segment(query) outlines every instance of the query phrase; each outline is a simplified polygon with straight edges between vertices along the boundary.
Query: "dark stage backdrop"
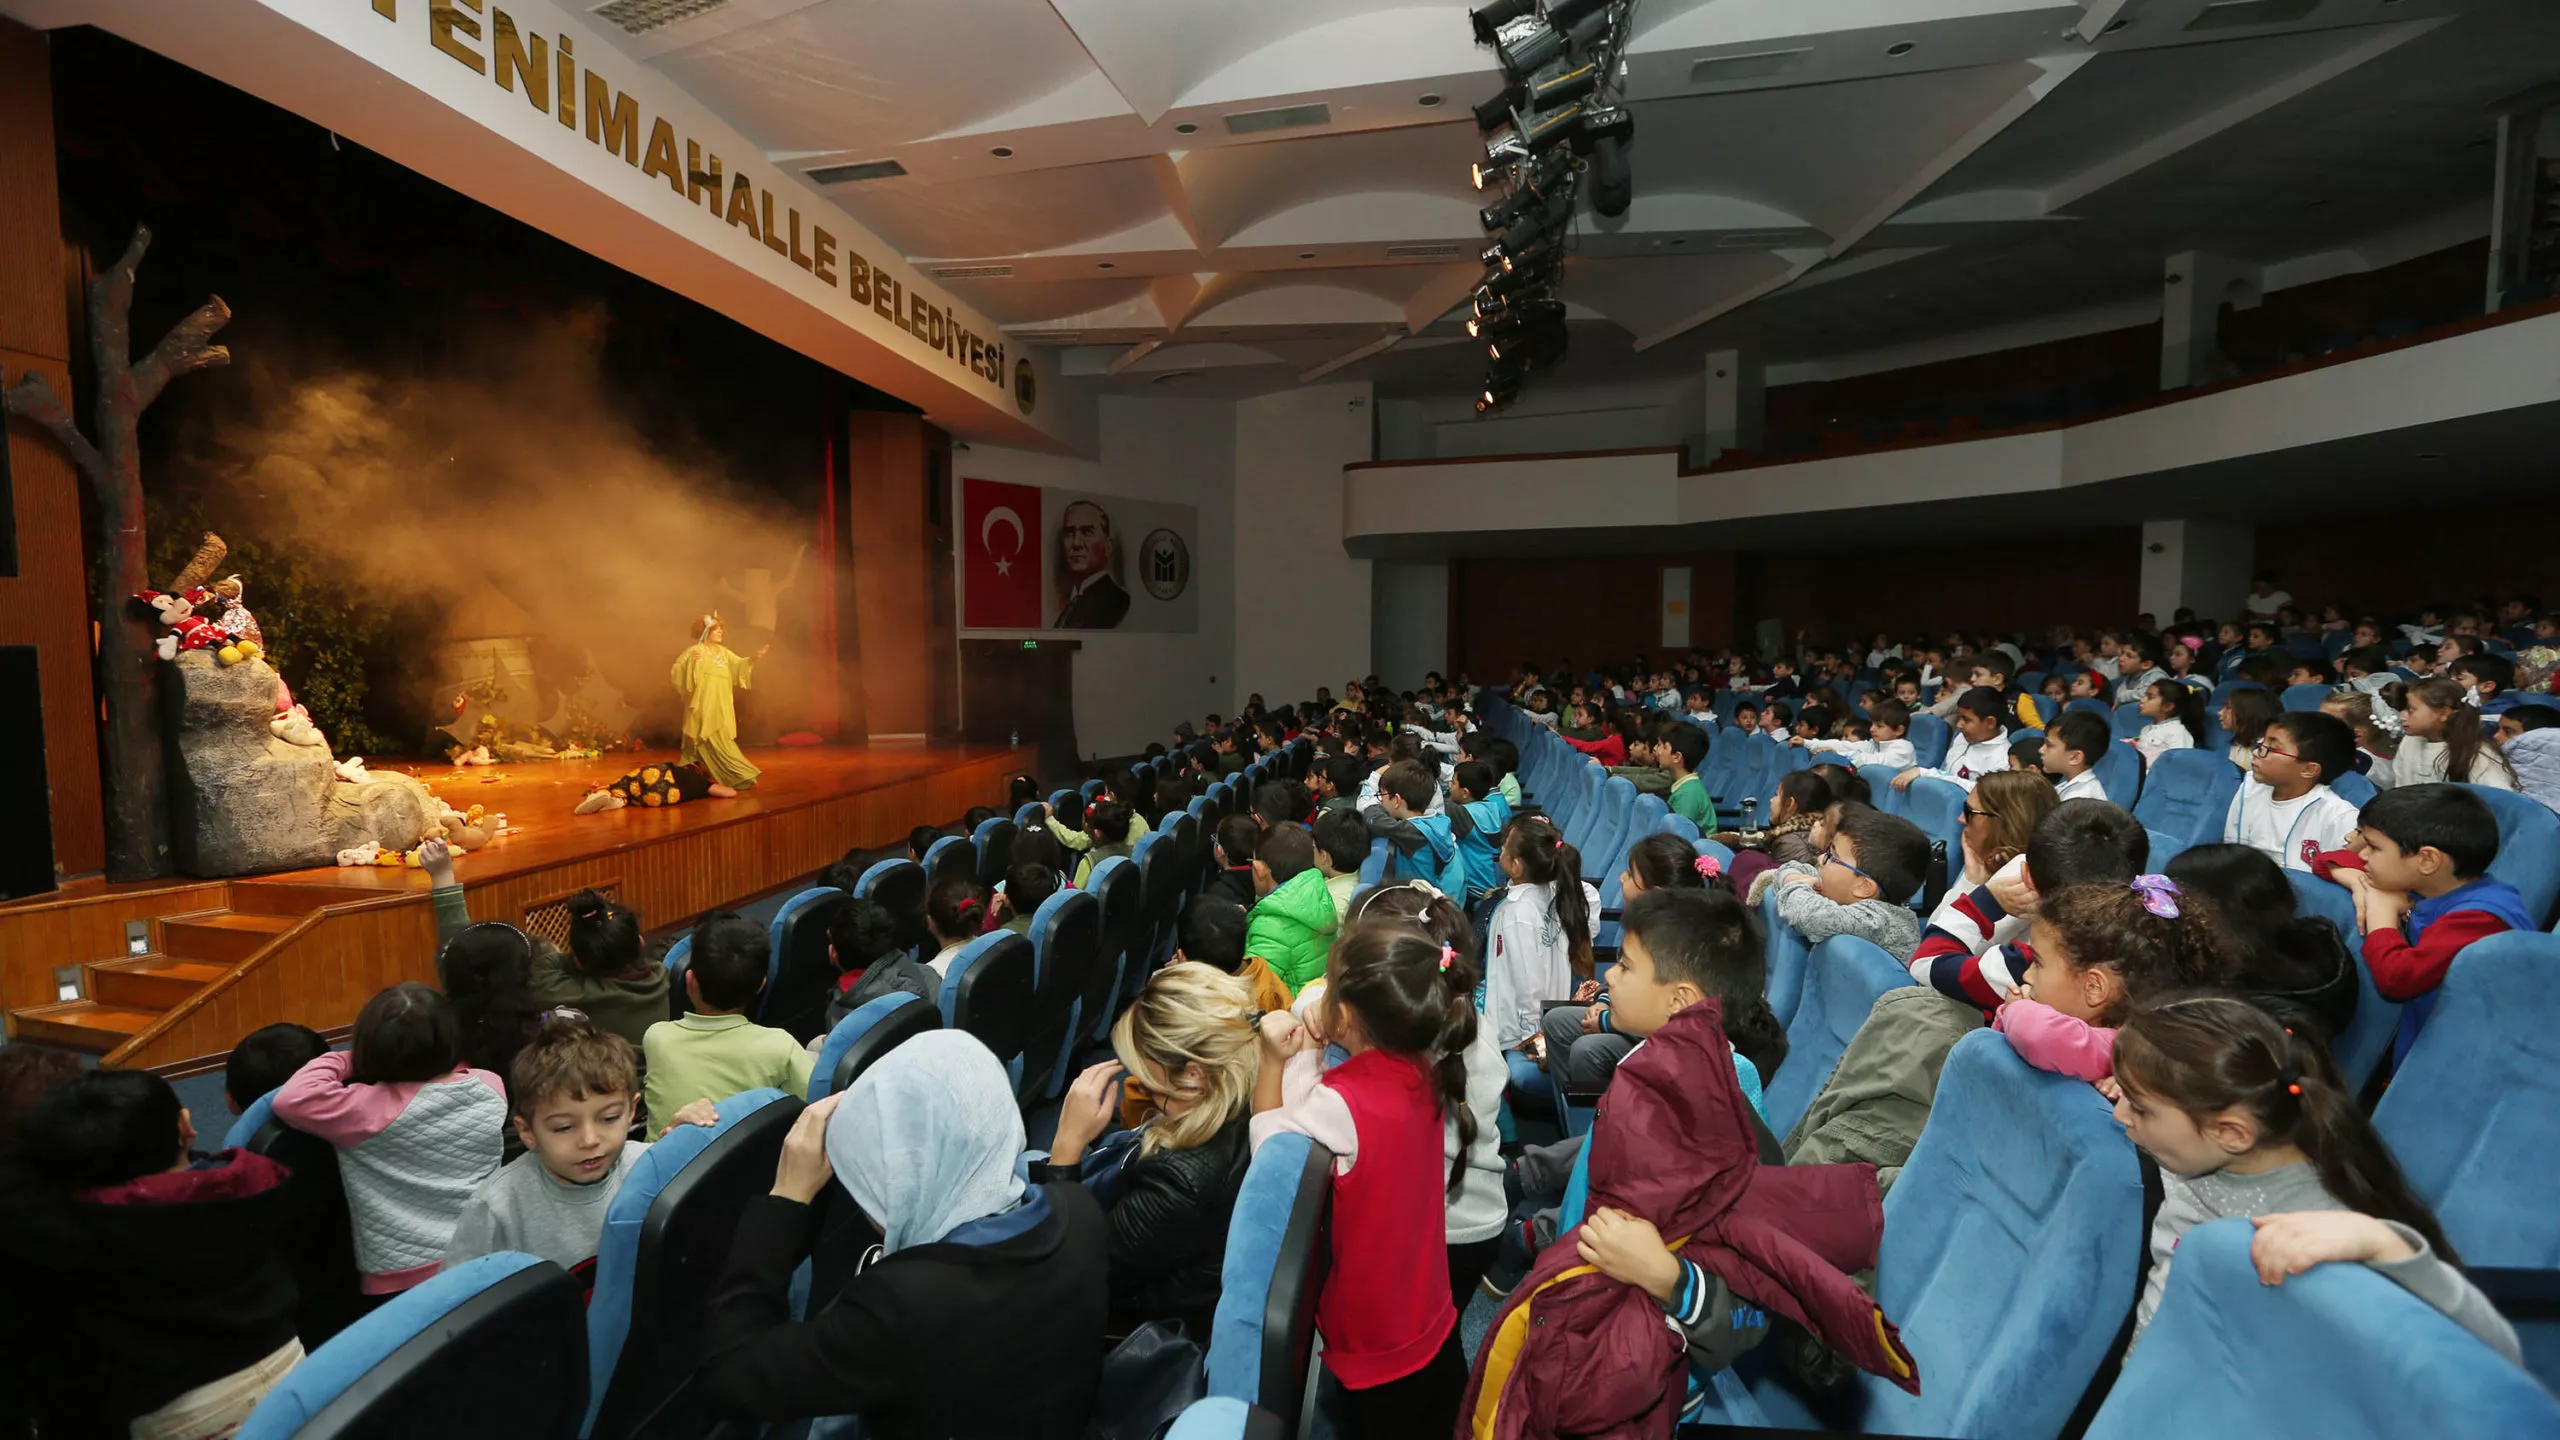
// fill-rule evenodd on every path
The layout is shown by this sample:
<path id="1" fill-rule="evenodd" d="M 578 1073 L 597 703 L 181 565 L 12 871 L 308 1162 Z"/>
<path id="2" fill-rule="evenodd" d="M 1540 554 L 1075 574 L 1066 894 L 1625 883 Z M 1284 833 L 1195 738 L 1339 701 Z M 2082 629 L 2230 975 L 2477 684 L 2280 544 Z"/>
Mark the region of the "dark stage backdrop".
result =
<path id="1" fill-rule="evenodd" d="M 138 221 L 157 236 L 142 270 L 132 329 L 145 343 L 213 292 L 227 299 L 237 316 L 222 336 L 238 361 L 174 385 L 142 420 L 146 484 L 163 515 L 192 506 L 207 478 L 195 464 L 207 431 L 252 413 L 281 365 L 294 375 L 341 369 L 439 383 L 470 379 L 490 355 L 532 350 L 574 325 L 616 419 L 671 469 L 716 474 L 811 545 L 810 566 L 837 565 L 834 575 L 806 570 L 777 643 L 840 647 L 841 667 L 807 666 L 808 683 L 833 684 L 859 667 L 845 527 L 820 540 L 830 476 L 843 485 L 845 424 L 856 411 L 914 411 L 695 303 L 630 275 L 279 109 L 98 31 L 68 29 L 51 37 L 67 272 L 115 254 Z M 356 655 L 370 727 L 405 741 L 419 734 L 423 696 L 415 661 L 438 614 L 410 609 Z M 620 536 L 612 506 L 596 506 L 592 529 L 550 536 L 562 547 L 644 543 L 678 584 L 709 589 L 700 535 Z M 667 634 L 655 669 L 609 676 L 655 729 L 674 723 L 663 669 L 689 637 Z M 860 694 L 803 697 L 799 716 L 861 724 Z M 205 519 L 255 532 L 256 514 Z M 838 502 L 832 523 L 857 528 L 862 517 Z M 820 599 L 844 596 L 840 615 L 817 617 Z M 467 573 L 476 557 L 456 552 L 452 566 Z"/>

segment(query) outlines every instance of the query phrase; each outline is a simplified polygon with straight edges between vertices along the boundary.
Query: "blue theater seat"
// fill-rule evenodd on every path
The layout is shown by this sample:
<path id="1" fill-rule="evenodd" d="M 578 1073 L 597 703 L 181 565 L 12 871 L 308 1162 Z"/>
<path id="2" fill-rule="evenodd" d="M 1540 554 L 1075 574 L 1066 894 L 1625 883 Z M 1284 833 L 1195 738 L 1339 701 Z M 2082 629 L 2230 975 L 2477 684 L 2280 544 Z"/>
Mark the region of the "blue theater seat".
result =
<path id="1" fill-rule="evenodd" d="M 1142 949 L 1145 937 L 1144 874 L 1134 859 L 1114 856 L 1096 867 L 1087 884 L 1101 912 L 1097 954 L 1078 999 L 1077 1020 L 1071 1051 L 1099 1043 L 1116 1017 L 1115 1001 L 1133 970 L 1144 969 Z"/>
<path id="2" fill-rule="evenodd" d="M 1891 782 L 1899 772 L 1891 765 L 1869 764 L 1857 767 L 1857 773 L 1868 782 L 1873 806 L 1884 813 L 1901 815 L 1905 813 L 1904 792 L 1893 790 Z"/>
<path id="3" fill-rule="evenodd" d="M 2334 686 L 2319 684 L 2288 685 L 2281 693 L 2281 704 L 2286 711 L 2311 711 L 2318 710 L 2322 702 L 2333 693 Z"/>
<path id="4" fill-rule="evenodd" d="M 2560 816 L 2538 801 L 2512 791 L 2465 786 L 2489 806 L 2499 825 L 2500 849 L 2487 874 L 2513 885 L 2521 893 L 2527 912 L 2537 918 L 2538 925 L 2550 925 L 2556 905 L 2560 905 Z"/>
<path id="5" fill-rule="evenodd" d="M 1036 955 L 1030 939 L 999 929 L 970 942 L 950 962 L 940 995 L 939 1008 L 942 1026 L 971 1033 L 1004 1063 L 1019 1095 L 1022 1091 L 1025 1047 L 1032 1020 L 1036 990 Z"/>
<path id="6" fill-rule="evenodd" d="M 2118 740 L 2134 739 L 2149 722 L 2140 712 L 2140 701 L 2118 704 L 2111 713 L 2111 737 Z"/>
<path id="7" fill-rule="evenodd" d="M 1916 984 L 1908 970 L 1870 940 L 1845 935 L 1827 939 L 1809 951 L 1796 1011 L 1785 1027 L 1789 1043 L 1785 1061 L 1764 1087 L 1763 1110 L 1769 1130 L 1780 1137 L 1791 1133 L 1830 1076 L 1849 1043 L 1884 992 Z"/>
<path id="8" fill-rule="evenodd" d="M 1944 760 L 1951 740 L 1951 730 L 1945 719 L 1926 713 L 1913 715 L 1909 735 L 1921 767 L 1935 767 Z"/>
<path id="9" fill-rule="evenodd" d="M 2351 772 L 2339 776 L 2331 785 L 2332 790 L 2341 798 L 2360 809 L 2379 795 L 2379 788 L 2362 772 Z"/>
<path id="10" fill-rule="evenodd" d="M 876 862 L 858 878 L 854 895 L 876 901 L 889 911 L 896 925 L 899 946 L 922 957 L 931 939 L 923 917 L 930 886 L 925 870 L 910 860 L 892 859 Z"/>
<path id="11" fill-rule="evenodd" d="M 1911 1396 L 1878 1377 L 1859 1374 L 1846 1395 L 1825 1398 L 1823 1421 L 1774 1374 L 1745 1381 L 1732 1370 L 1718 1374 L 1710 1419 L 1733 1423 L 1978 1440 L 2052 1440 L 2062 1432 L 2104 1360 L 2133 1301 L 2143 1234 L 2143 1188 L 2134 1152 L 2103 1098 L 2086 1083 L 2028 1068 L 1996 1031 L 1966 1034 L 1949 1053 L 1927 1126 L 1884 1203 L 1885 1226 L 1873 1292 L 1918 1364 L 1922 1393 Z"/>
<path id="12" fill-rule="evenodd" d="M 2145 778 L 2145 772 L 2140 753 L 2127 743 L 2110 743 L 2093 767 L 2107 799 L 2128 811 L 2135 809 Z"/>
<path id="13" fill-rule="evenodd" d="M 1207 1393 L 1259 1406 L 1279 1417 L 1284 1435 L 1296 1435 L 1312 1357 L 1315 1305 L 1329 1267 L 1328 1228 L 1334 1155 L 1302 1134 L 1278 1134 L 1256 1151 L 1234 1203 L 1222 1268 L 1222 1284 L 1206 1355 Z"/>
<path id="14" fill-rule="evenodd" d="M 1920 828 L 1933 843 L 1945 847 L 1946 865 L 1942 874 L 1927 877 L 1924 891 L 1951 884 L 1961 878 L 1963 813 L 1969 792 L 1952 782 L 1930 775 L 1915 778 L 1904 794 L 1904 816 Z"/>
<path id="15" fill-rule="evenodd" d="M 668 975 L 671 1018 L 688 1013 L 691 1007 L 684 980 L 689 969 L 691 937 L 690 931 L 676 937 L 668 946 L 661 959 Z"/>
<path id="16" fill-rule="evenodd" d="M 1278 1415 L 1230 1397 L 1212 1396 L 1196 1402 L 1185 1409 L 1165 1435 L 1164 1440 L 1284 1440 L 1288 1433 L 1283 1429 Z"/>
<path id="17" fill-rule="evenodd" d="M 1152 972 L 1167 962 L 1178 938 L 1179 919 L 1185 902 L 1186 871 L 1181 843 L 1175 834 L 1162 831 L 1142 842 L 1132 857 L 1142 875 L 1143 931 L 1130 972 L 1123 982 L 1121 1008 L 1131 1002 Z"/>
<path id="18" fill-rule="evenodd" d="M 845 1090 L 873 1063 L 912 1036 L 942 1027 L 940 1009 L 903 990 L 874 998 L 855 1008 L 829 1032 L 813 1066 L 806 1097 L 811 1102 Z"/>
<path id="19" fill-rule="evenodd" d="M 839 973 L 829 956 L 829 926 L 846 897 L 843 891 L 828 887 L 814 887 L 789 897 L 777 911 L 768 926 L 768 982 L 756 1005 L 755 1018 L 761 1024 L 787 1031 L 804 1044 L 823 1029 L 824 1013 Z"/>
<path id="20" fill-rule="evenodd" d="M 2343 887 L 2305 872 L 2287 869 L 2284 874 L 2296 893 L 2297 916 L 2327 919 L 2345 942 L 2357 971 L 2358 1001 L 2346 1031 L 2332 1039 L 2332 1055 L 2351 1089 L 2360 1090 L 2390 1048 L 2398 1025 L 2401 1006 L 2381 997 L 2361 956 L 2353 903 Z M 2155 855 L 2152 865 L 2156 870 L 2160 863 Z"/>
<path id="21" fill-rule="evenodd" d="M 710 1427 L 692 1383 L 701 1355 L 703 1318 L 738 1222 L 751 1198 L 769 1192 L 784 1138 L 803 1107 L 799 1098 L 765 1087 L 719 1101 L 720 1123 L 715 1127 L 676 1126 L 636 1161 L 608 1207 L 587 1314 L 588 1401 L 584 1434 L 592 1440 L 667 1440 L 704 1435 Z"/>
<path id="22" fill-rule="evenodd" d="M 2183 847 L 2220 842 L 2232 798 L 2241 784 L 2241 773 L 2220 749 L 2180 749 L 2163 752 L 2152 761 L 2133 814 L 2149 829 L 2181 839 Z M 2155 870 L 2162 861 L 2155 853 L 2151 862 Z"/>
<path id="23" fill-rule="evenodd" d="M 580 1284 L 558 1266 L 518 1252 L 498 1252 L 461 1264 L 394 1297 L 309 1354 L 262 1399 L 236 1433 L 238 1440 L 435 1440 L 455 1436 L 523 1437 L 527 1440 L 565 1440 L 578 1434 L 587 1395 L 586 1341 Z"/>
<path id="24" fill-rule="evenodd" d="M 1760 906 L 1764 928 L 1767 979 L 1765 992 L 1775 1019 L 1783 1026 L 1790 1023 L 1800 1003 L 1812 944 L 1779 915 L 1777 886 L 1773 883 L 1765 892 Z"/>
<path id="25" fill-rule="evenodd" d="M 939 883 L 943 878 L 957 877 L 975 880 L 977 868 L 976 848 L 970 838 L 963 836 L 944 836 L 929 845 L 923 864 L 930 882 Z"/>
<path id="26" fill-rule="evenodd" d="M 1063 1087 L 1086 987 L 1101 959 L 1101 906 L 1088 891 L 1060 891 L 1044 902 L 1035 913 L 1029 934 L 1034 950 L 1035 994 L 1025 1049 L 1023 1093 L 1027 1099 L 1052 1099 Z"/>
<path id="27" fill-rule="evenodd" d="M 2145 1440 L 2173 1436 L 2319 1437 L 2323 1440 L 2406 1440 L 2410 1437 L 2546 1437 L 2560 1434 L 2560 1401 L 2461 1327 L 2383 1276 L 2359 1264 L 2324 1264 L 2272 1287 L 2260 1283 L 2249 1254 L 2254 1227 L 2239 1218 L 2211 1221 L 2182 1236 L 2160 1306 L 2087 1433 L 2088 1440 Z"/>
<path id="28" fill-rule="evenodd" d="M 2560 962 L 2560 935 L 2513 931 L 2476 942 L 2457 955 L 2428 1020 L 2393 1077 L 2373 1117 L 2414 1189 L 2433 1206 L 2446 1235 L 2469 1265 L 2560 1270 L 2560 1206 L 2553 1197 L 2560 1170 Z"/>
<path id="29" fill-rule="evenodd" d="M 973 835 L 978 857 L 977 878 L 981 886 L 991 892 L 1004 880 L 1011 864 L 1012 849 L 1021 832 L 1017 822 L 996 816 L 980 823 Z"/>

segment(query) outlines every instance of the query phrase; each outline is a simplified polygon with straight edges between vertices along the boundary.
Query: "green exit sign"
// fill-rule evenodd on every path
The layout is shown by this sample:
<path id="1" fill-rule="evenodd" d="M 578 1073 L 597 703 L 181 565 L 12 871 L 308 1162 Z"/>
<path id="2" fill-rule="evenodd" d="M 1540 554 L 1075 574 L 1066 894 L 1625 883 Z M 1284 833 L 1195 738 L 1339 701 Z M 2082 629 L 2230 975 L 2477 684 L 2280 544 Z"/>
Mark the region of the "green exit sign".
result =
<path id="1" fill-rule="evenodd" d="M 1038 640 L 1024 640 L 1021 647 L 1026 650 L 1035 650 L 1040 647 Z"/>

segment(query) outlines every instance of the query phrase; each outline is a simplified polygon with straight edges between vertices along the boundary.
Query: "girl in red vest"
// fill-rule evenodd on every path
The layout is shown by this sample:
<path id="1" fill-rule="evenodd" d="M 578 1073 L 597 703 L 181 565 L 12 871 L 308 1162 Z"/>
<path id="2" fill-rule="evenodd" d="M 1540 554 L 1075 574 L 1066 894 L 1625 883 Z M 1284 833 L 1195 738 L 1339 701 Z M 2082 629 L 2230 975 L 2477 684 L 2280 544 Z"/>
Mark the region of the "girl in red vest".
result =
<path id="1" fill-rule="evenodd" d="M 1252 1136 L 1257 1147 L 1273 1133 L 1303 1132 L 1336 1155 L 1330 1231 L 1331 1267 L 1316 1307 L 1326 1366 L 1343 1388 L 1334 1431 L 1345 1440 L 1451 1435 L 1466 1378 L 1446 1269 L 1446 1201 L 1459 1187 L 1476 1123 L 1466 1104 L 1465 1052 L 1474 1039 L 1473 970 L 1454 950 L 1406 924 L 1380 919 L 1346 927 L 1330 957 L 1325 994 L 1311 1026 L 1279 1012 L 1264 1017 Z M 1454 1117 L 1460 1132 L 1454 1164 L 1444 1148 L 1444 1123 Z M 1320 1068 L 1328 1041 L 1351 1056 L 1328 1071 Z"/>

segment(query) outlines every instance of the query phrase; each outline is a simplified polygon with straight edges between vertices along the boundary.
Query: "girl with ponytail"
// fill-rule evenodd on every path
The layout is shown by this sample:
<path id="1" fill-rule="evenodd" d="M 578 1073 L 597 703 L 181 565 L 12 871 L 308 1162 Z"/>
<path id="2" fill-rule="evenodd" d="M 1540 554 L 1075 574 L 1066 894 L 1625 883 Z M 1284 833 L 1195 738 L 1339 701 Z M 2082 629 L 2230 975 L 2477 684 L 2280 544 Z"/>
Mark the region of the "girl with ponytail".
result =
<path id="1" fill-rule="evenodd" d="M 1452 1109 L 1444 1129 L 1444 1149 L 1454 1167 L 1464 1168 L 1445 1205 L 1452 1305 L 1463 1311 L 1496 1253 L 1508 1209 L 1498 1121 L 1509 1072 L 1488 1026 L 1477 1024 L 1461 1055 L 1465 1081 L 1465 1106 Z M 1470 959 L 1477 949 L 1473 928 L 1457 903 L 1422 881 L 1372 889 L 1354 900 L 1346 919 L 1386 921 L 1399 920 L 1412 925 L 1452 952 L 1446 983 L 1472 992 L 1476 971 Z"/>
<path id="2" fill-rule="evenodd" d="M 2512 791 L 2517 788 L 2513 769 L 2498 746 L 2486 737 L 2480 711 L 2460 682 L 2440 678 L 2406 686 L 2398 698 L 2406 737 L 2393 765 L 2394 784 L 2413 785 L 2436 781 L 2465 783 Z"/>
<path id="3" fill-rule="evenodd" d="M 1335 1432 L 1346 1440 L 1453 1434 L 1465 1376 L 1446 1271 L 1447 1199 L 1462 1192 L 1479 1127 L 1467 1104 L 1466 1053 L 1477 1037 L 1472 968 L 1458 946 L 1399 916 L 1367 917 L 1356 912 L 1331 954 L 1315 1027 L 1280 1012 L 1264 1015 L 1251 1132 L 1256 1148 L 1283 1132 L 1304 1133 L 1335 1156 L 1329 1241 L 1332 1261 L 1316 1304 L 1325 1365 L 1343 1388 Z M 1330 1041 L 1350 1054 L 1341 1065 L 1321 1070 L 1323 1046 Z M 1452 1160 L 1443 1134 L 1454 1115 L 1458 1144 Z"/>
<path id="4" fill-rule="evenodd" d="M 2321 1263 L 2365 1263 L 2446 1314 L 2513 1362 L 2521 1356 L 2514 1332 L 2466 1278 L 2428 1207 L 2411 1192 L 2384 1143 L 2341 1082 L 2326 1049 L 2309 1030 L 2288 1029 L 2244 999 L 2189 993 L 2137 1006 L 2115 1039 L 2116 1119 L 2162 1169 L 2163 1197 L 2149 1238 L 2150 1262 L 2136 1312 L 2135 1344 L 2157 1310 L 2175 1250 L 2186 1231 L 2212 1219 L 2247 1216 L 2258 1226 L 2251 1252 L 2261 1279 L 2272 1285 Z"/>
<path id="5" fill-rule="evenodd" d="M 1571 1000 L 1578 982 L 1594 975 L 1591 938 L 1600 903 L 1597 888 L 1582 880 L 1580 854 L 1545 816 L 1522 816 L 1510 823 L 1500 854 L 1500 866 L 1509 883 L 1489 922 L 1482 1011 L 1497 1048 L 1504 1052 L 1516 1087 L 1530 1095 L 1549 1095 L 1553 1090 L 1529 1046 L 1540 1031 L 1546 1003 Z"/>
<path id="6" fill-rule="evenodd" d="M 2186 988 L 2228 985 L 2237 979 L 2239 964 L 2202 895 L 2189 893 L 2167 875 L 2137 875 L 2128 885 L 2086 884 L 2061 888 L 2042 901 L 2031 928 L 2032 959 L 2021 984 L 2009 989 L 1993 1020 L 2023 1060 L 2037 1068 L 2108 1086 L 2118 1026 L 2131 1006 L 2155 994 Z"/>
<path id="7" fill-rule="evenodd" d="M 929 890 L 924 914 L 936 952 L 928 963 L 935 974 L 947 977 L 950 962 L 962 949 L 985 933 L 988 914 L 986 898 L 974 880 L 960 876 L 946 876 Z"/>

